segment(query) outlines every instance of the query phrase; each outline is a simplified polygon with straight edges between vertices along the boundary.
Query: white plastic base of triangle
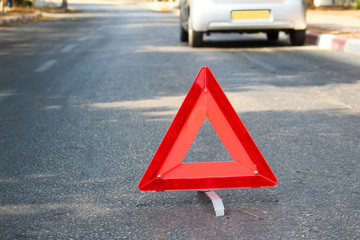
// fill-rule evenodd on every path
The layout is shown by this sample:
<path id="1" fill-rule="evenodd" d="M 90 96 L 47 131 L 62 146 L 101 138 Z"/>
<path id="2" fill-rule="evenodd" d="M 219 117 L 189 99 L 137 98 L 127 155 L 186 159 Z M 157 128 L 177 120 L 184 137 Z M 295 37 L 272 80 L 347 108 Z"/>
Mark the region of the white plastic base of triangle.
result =
<path id="1" fill-rule="evenodd" d="M 207 191 L 209 192 L 205 192 L 206 194 L 211 200 L 212 201 L 216 216 L 223 216 L 225 215 L 224 210 L 225 210 L 222 199 L 220 197 L 216 192 L 212 191 Z"/>

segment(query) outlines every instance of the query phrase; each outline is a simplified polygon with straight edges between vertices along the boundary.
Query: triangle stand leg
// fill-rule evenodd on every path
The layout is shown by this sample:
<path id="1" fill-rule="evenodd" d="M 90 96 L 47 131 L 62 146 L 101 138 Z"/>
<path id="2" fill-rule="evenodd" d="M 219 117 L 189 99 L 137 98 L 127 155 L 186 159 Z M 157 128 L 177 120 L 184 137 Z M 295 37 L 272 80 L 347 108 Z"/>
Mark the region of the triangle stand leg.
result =
<path id="1" fill-rule="evenodd" d="M 205 192 L 208 197 L 209 197 L 213 204 L 214 210 L 217 217 L 219 216 L 223 216 L 225 215 L 224 210 L 225 210 L 222 199 L 221 198 L 215 191 L 207 191 Z"/>

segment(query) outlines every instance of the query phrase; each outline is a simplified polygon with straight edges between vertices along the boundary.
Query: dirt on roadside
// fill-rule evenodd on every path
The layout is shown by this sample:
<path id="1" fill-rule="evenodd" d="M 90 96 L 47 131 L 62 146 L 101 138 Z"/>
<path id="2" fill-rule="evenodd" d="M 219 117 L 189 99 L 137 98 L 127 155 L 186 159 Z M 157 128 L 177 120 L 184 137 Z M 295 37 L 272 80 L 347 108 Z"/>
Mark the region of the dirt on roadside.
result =
<path id="1" fill-rule="evenodd" d="M 9 7 L 5 7 L 4 10 L 5 14 L 4 16 L 19 16 L 34 13 L 36 10 L 32 7 L 22 7 L 14 6 L 10 8 Z M 0 17 L 3 16 L 3 14 L 2 16 L 0 12 Z"/>
<path id="2" fill-rule="evenodd" d="M 5 17 L 8 16 L 20 16 L 29 14 L 37 12 L 54 13 L 69 13 L 76 12 L 76 10 L 71 9 L 55 8 L 44 8 L 40 9 L 32 7 L 15 6 L 11 7 L 12 8 L 6 7 L 4 8 L 5 12 Z M 0 17 L 3 16 L 0 12 Z"/>
<path id="3" fill-rule="evenodd" d="M 345 29 L 347 28 L 342 29 L 327 27 L 316 26 L 309 24 L 308 25 L 307 30 L 313 32 L 321 34 L 329 34 L 336 35 L 348 38 L 359 38 L 360 40 L 360 27 L 359 25 L 359 30 L 353 29 Z M 353 18 L 360 19 L 360 10 L 342 9 L 326 8 L 322 8 L 324 9 L 308 9 L 307 12 L 313 14 L 319 14 L 332 16 L 337 15 L 342 15 L 349 16 Z"/>
<path id="4" fill-rule="evenodd" d="M 360 31 L 353 30 L 349 29 L 340 29 L 342 30 L 331 28 L 325 28 L 314 26 L 308 25 L 307 30 L 311 32 L 322 34 L 330 34 L 344 37 L 349 38 L 359 38 L 360 40 Z"/>

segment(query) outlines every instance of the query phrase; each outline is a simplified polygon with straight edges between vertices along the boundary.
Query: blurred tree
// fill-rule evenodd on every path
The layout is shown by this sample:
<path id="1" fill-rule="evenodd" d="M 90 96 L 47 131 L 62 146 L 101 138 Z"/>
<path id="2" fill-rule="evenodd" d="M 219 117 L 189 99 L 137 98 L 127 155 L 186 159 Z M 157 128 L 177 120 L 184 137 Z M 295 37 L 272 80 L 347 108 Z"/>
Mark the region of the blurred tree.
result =
<path id="1" fill-rule="evenodd" d="M 34 1 L 31 0 L 13 0 L 12 2 L 17 6 L 32 6 L 32 2 Z"/>
<path id="2" fill-rule="evenodd" d="M 67 0 L 63 0 L 62 3 L 62 8 L 65 10 L 67 10 Z"/>
<path id="3" fill-rule="evenodd" d="M 306 7 L 309 8 L 314 8 L 314 0 L 306 0 Z"/>
<path id="4" fill-rule="evenodd" d="M 354 8 L 360 10 L 360 0 L 356 0 L 355 3 Z"/>

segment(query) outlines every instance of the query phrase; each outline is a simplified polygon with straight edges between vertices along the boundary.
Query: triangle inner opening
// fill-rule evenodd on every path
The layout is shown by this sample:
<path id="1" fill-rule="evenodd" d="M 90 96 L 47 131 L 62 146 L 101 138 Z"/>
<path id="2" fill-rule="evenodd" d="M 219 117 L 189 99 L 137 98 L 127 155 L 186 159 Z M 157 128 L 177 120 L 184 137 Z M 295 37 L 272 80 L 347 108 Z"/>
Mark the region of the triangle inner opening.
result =
<path id="1" fill-rule="evenodd" d="M 193 142 L 188 151 L 182 162 L 183 163 L 189 163 L 210 162 L 216 162 L 233 161 L 233 160 L 226 148 L 215 131 L 207 117 L 203 123 Z"/>

